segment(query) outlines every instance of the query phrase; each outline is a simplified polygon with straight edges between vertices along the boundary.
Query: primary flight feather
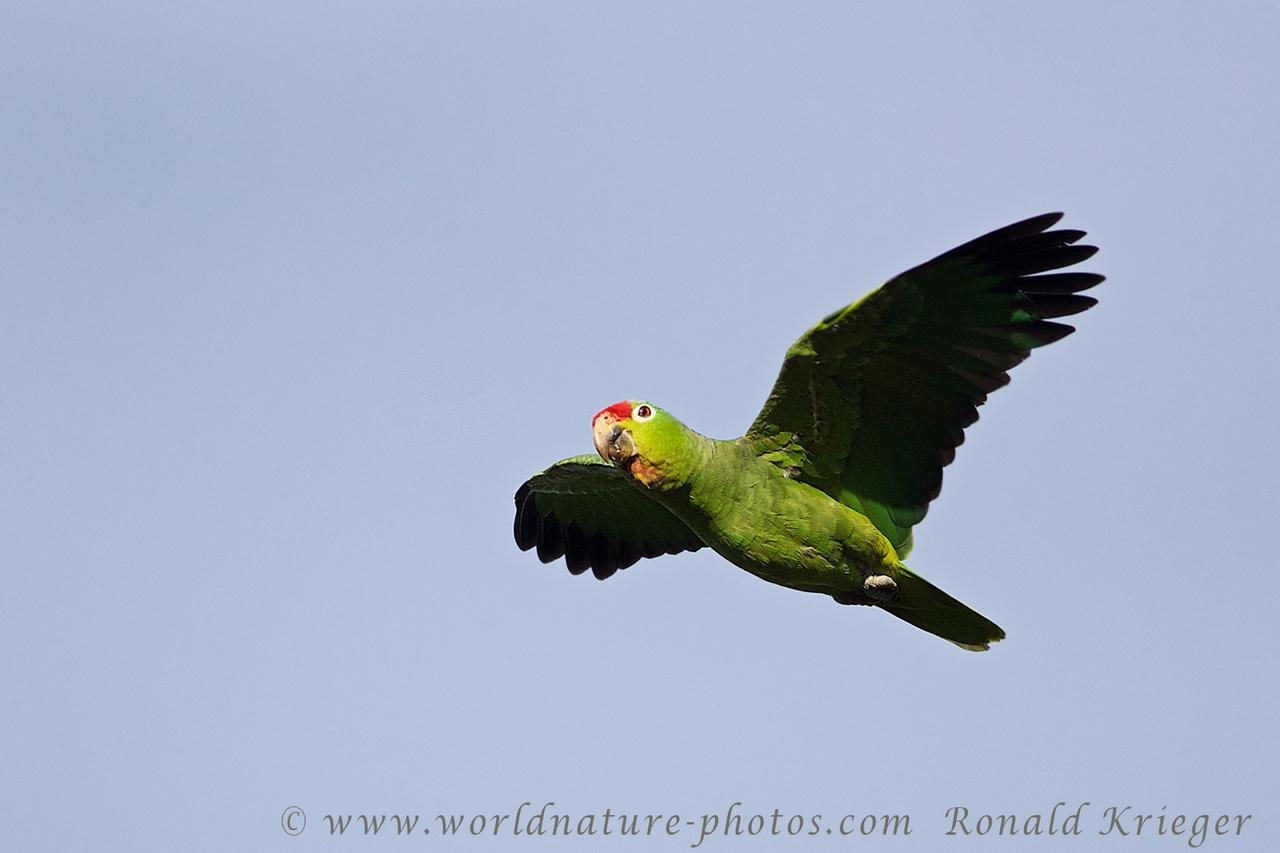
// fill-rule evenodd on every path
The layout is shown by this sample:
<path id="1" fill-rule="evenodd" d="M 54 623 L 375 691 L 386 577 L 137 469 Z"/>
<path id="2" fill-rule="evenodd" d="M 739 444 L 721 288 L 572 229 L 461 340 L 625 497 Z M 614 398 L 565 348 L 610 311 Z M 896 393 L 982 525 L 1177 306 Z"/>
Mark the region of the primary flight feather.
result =
<path id="1" fill-rule="evenodd" d="M 534 549 L 544 563 L 563 558 L 574 575 L 590 570 L 601 580 L 643 558 L 710 547 L 730 562 L 768 581 L 798 590 L 831 595 L 838 603 L 872 605 L 967 649 L 982 650 L 1006 635 L 996 624 L 917 576 L 901 562 L 911 549 L 912 531 L 941 489 L 942 473 L 989 393 L 1009 382 L 1008 372 L 1036 348 L 1070 335 L 1074 327 L 1051 320 L 1090 309 L 1097 300 L 1079 293 L 1102 282 L 1103 275 L 1055 271 L 1091 258 L 1097 248 L 1078 244 L 1084 231 L 1053 228 L 1063 215 L 1051 212 L 998 229 L 896 276 L 862 299 L 824 318 L 789 348 L 771 394 L 745 435 L 730 441 L 703 437 L 651 402 L 622 401 L 597 412 L 591 424 L 597 456 L 575 456 L 556 463 L 523 484 L 516 493 L 515 540 L 522 550 Z"/>

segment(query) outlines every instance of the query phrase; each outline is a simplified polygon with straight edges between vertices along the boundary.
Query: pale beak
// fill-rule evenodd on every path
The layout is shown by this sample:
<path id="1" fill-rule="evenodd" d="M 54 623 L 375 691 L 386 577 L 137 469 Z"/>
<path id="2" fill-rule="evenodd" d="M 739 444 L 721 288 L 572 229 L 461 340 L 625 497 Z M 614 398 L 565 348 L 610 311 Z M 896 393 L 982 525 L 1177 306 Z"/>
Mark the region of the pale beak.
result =
<path id="1" fill-rule="evenodd" d="M 629 432 L 618 425 L 616 417 L 607 413 L 597 418 L 593 424 L 593 441 L 598 454 L 606 461 L 614 463 L 623 463 L 633 458 L 637 453 L 634 442 Z"/>

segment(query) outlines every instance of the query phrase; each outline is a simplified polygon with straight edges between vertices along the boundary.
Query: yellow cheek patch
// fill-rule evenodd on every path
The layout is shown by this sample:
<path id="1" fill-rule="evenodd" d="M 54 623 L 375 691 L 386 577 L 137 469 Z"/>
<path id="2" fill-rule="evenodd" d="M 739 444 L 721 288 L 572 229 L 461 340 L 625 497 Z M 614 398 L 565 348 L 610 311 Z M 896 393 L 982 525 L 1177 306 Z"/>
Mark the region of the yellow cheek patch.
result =
<path id="1" fill-rule="evenodd" d="M 645 486 L 651 486 L 656 484 L 661 481 L 662 475 L 659 469 L 655 466 L 648 465 L 638 456 L 631 461 L 629 468 L 631 475 Z"/>

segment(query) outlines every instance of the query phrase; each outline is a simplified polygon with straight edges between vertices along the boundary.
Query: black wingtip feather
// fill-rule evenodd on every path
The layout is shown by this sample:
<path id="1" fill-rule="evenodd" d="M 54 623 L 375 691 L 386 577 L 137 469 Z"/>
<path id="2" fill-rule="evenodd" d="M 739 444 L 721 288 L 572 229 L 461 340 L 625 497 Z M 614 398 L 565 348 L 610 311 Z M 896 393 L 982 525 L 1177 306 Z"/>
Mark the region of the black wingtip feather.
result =
<path id="1" fill-rule="evenodd" d="M 1087 232 L 1067 229 L 1029 235 L 1007 242 L 995 244 L 974 255 L 982 262 L 997 267 L 1003 262 L 1038 252 L 1067 247 L 1085 236 Z"/>
<path id="2" fill-rule="evenodd" d="M 1016 326 L 1018 332 L 1034 336 L 1040 347 L 1060 340 L 1076 331 L 1075 326 L 1043 320 L 1018 325 Z"/>
<path id="3" fill-rule="evenodd" d="M 1075 331 L 1074 326 L 1045 320 L 990 326 L 978 326 L 968 327 L 969 331 L 989 339 L 994 343 L 1009 341 L 1016 341 L 1020 336 L 1030 340 L 1032 347 L 1039 347 L 1052 343 L 1065 337 Z"/>
<path id="4" fill-rule="evenodd" d="M 952 366 L 951 371 L 986 395 L 1008 384 L 1010 380 L 1008 374 L 1002 371 L 992 374 L 982 374 Z"/>
<path id="5" fill-rule="evenodd" d="M 624 538 L 619 541 L 618 546 L 618 569 L 625 569 L 633 565 L 641 559 L 643 555 L 638 544 Z"/>
<path id="6" fill-rule="evenodd" d="M 952 348 L 971 356 L 993 367 L 1006 372 L 1023 362 L 1030 355 L 1025 351 L 1005 351 L 986 349 L 962 345 L 952 345 Z"/>
<path id="7" fill-rule="evenodd" d="M 590 543 L 589 539 L 576 522 L 571 522 L 565 529 L 565 562 L 570 573 L 574 575 L 580 575 L 590 568 Z"/>
<path id="8" fill-rule="evenodd" d="M 665 547 L 659 544 L 646 540 L 640 544 L 643 556 L 644 558 L 654 558 L 668 553 Z"/>
<path id="9" fill-rule="evenodd" d="M 1093 273 L 1074 272 L 1070 273 L 1055 273 L 1043 275 L 1025 276 L 1012 281 L 1006 289 L 1017 290 L 1032 294 L 1043 293 L 1077 293 L 1092 288 L 1105 281 L 1105 276 Z"/>
<path id="10" fill-rule="evenodd" d="M 1078 229 L 1061 229 L 1056 231 L 1046 232 L 1046 236 L 1050 236 L 1064 244 L 1074 244 L 1087 235 L 1086 231 Z"/>
<path id="11" fill-rule="evenodd" d="M 975 255 L 1004 243 L 1043 232 L 1058 222 L 1065 215 L 1061 212 L 1051 212 L 1022 220 L 992 231 L 959 246 L 937 257 L 934 262 Z"/>
<path id="12" fill-rule="evenodd" d="M 533 496 L 526 484 L 516 495 L 516 503 L 517 507 L 514 525 L 515 540 L 520 550 L 527 551 L 536 546 L 538 539 L 539 520 Z"/>
<path id="13" fill-rule="evenodd" d="M 604 580 L 616 573 L 618 566 L 618 560 L 615 546 L 598 531 L 592 538 L 590 553 L 592 571 L 597 579 Z"/>
<path id="14" fill-rule="evenodd" d="M 537 556 L 543 564 L 553 562 L 565 554 L 563 532 L 553 511 L 542 518 L 539 527 L 537 546 Z"/>
<path id="15" fill-rule="evenodd" d="M 1068 316 L 1080 313 L 1096 305 L 1098 300 L 1092 297 L 1069 294 L 1038 294 L 1033 297 L 1034 309 L 1041 319 Z"/>
<path id="16" fill-rule="evenodd" d="M 995 271 L 1001 274 L 1011 276 L 1022 276 L 1045 272 L 1073 265 L 1085 261 L 1098 252 L 1097 247 L 1090 245 L 1068 245 L 1018 254 L 1005 261 L 994 266 Z"/>

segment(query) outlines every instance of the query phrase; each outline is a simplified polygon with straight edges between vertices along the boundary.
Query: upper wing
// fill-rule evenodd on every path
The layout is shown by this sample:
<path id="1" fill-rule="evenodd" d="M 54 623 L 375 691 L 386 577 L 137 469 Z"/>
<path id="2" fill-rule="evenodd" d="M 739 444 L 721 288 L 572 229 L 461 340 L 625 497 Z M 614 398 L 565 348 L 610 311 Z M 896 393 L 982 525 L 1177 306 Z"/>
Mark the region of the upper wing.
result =
<path id="1" fill-rule="evenodd" d="M 704 544 L 695 533 L 667 509 L 631 484 L 621 471 L 592 454 L 564 459 L 526 481 L 515 494 L 514 538 L 522 551 L 536 547 L 539 560 L 547 564 L 563 556 L 571 573 L 580 574 L 590 567 L 597 578 L 604 579 L 644 558 L 697 550 Z"/>
<path id="2" fill-rule="evenodd" d="M 1074 327 L 1046 320 L 1084 311 L 1097 300 L 1076 294 L 1103 281 L 1103 275 L 1076 272 L 1036 275 L 1082 262 L 1098 251 L 1094 246 L 1074 245 L 1085 233 L 1077 230 L 1049 230 L 1063 215 L 1057 212 L 1030 218 L 987 234 L 897 276 L 858 302 L 828 316 L 791 345 L 769 398 L 742 441 L 779 466 L 867 516 L 903 555 L 911 544 L 911 530 L 940 491 L 943 467 L 949 464 L 987 394 L 1009 382 L 1007 371 L 1025 359 L 1031 349 L 1065 337 Z"/>

